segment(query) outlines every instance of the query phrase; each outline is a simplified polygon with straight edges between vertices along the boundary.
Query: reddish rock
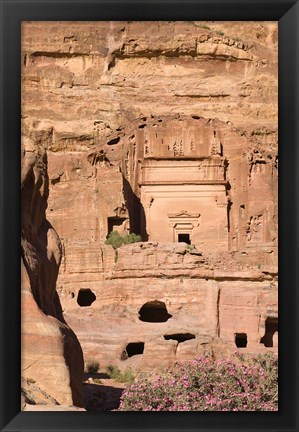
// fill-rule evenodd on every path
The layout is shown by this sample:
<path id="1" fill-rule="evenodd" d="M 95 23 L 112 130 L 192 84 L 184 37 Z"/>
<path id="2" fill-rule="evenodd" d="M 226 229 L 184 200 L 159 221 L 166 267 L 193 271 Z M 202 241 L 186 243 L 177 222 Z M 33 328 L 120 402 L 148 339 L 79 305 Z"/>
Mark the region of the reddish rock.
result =
<path id="1" fill-rule="evenodd" d="M 37 382 L 42 390 L 46 392 L 60 404 L 84 406 L 82 382 L 83 364 L 82 352 L 78 339 L 64 320 L 58 295 L 56 291 L 56 282 L 61 256 L 61 246 L 58 235 L 45 216 L 45 210 L 47 205 L 48 185 L 46 155 L 42 148 L 26 146 L 26 141 L 23 148 L 22 169 L 22 255 L 21 259 L 22 319 L 22 375 L 26 378 Z"/>
<path id="2" fill-rule="evenodd" d="M 278 91 L 277 22 L 158 22 L 145 23 L 135 22 L 45 23 L 23 22 L 22 56 L 23 62 L 23 132 L 25 139 L 47 150 L 50 185 L 47 217 L 61 238 L 62 261 L 57 281 L 57 287 L 65 318 L 74 330 L 83 347 L 85 361 L 95 358 L 104 364 L 134 365 L 140 367 L 167 365 L 210 351 L 217 355 L 237 349 L 255 352 L 277 350 L 277 328 L 278 313 L 277 290 L 278 191 L 277 98 Z M 105 245 L 106 235 L 113 230 L 125 235 L 129 232 L 141 233 L 144 242 L 120 247 L 116 255 L 112 247 Z M 161 313 L 161 322 L 140 321 L 139 312 L 144 305 L 155 317 Z M 57 254 L 54 231 L 45 228 L 53 245 L 53 256 Z M 180 340 L 164 338 L 170 335 L 179 335 Z M 196 338 L 182 340 L 187 333 Z"/>

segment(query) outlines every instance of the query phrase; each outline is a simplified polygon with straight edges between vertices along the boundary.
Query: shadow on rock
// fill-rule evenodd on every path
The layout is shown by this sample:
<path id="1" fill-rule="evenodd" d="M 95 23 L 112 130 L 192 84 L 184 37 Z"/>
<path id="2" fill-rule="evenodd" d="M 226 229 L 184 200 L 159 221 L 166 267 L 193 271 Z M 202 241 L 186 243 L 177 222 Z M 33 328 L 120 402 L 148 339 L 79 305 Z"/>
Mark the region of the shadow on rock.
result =
<path id="1" fill-rule="evenodd" d="M 84 391 L 86 406 L 87 411 L 110 411 L 118 408 L 120 404 L 120 398 L 125 388 L 120 388 L 109 386 L 92 384 L 88 384 L 84 383 Z"/>

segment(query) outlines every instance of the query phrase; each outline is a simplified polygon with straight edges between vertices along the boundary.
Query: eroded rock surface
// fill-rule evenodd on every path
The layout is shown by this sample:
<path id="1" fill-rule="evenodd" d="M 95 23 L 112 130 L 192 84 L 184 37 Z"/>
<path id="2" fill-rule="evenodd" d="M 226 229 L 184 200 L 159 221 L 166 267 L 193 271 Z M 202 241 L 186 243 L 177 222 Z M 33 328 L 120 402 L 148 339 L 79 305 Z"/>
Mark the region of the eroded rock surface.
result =
<path id="1" fill-rule="evenodd" d="M 83 347 L 85 360 L 96 358 L 103 364 L 133 365 L 140 367 L 171 364 L 177 359 L 186 359 L 207 351 L 221 352 L 238 348 L 253 351 L 277 350 L 278 306 L 277 299 L 278 155 L 277 136 L 277 23 L 267 22 L 161 22 L 23 23 L 22 57 L 23 61 L 23 132 L 26 137 L 47 150 L 50 185 L 47 217 L 61 238 L 62 258 L 57 285 L 65 319 L 75 331 Z M 104 244 L 108 233 L 112 231 L 141 233 L 145 242 L 121 247 L 116 254 L 113 248 Z M 157 317 L 161 313 L 162 321 L 148 322 L 140 319 L 140 310 L 145 306 L 146 313 Z"/>
<path id="2" fill-rule="evenodd" d="M 250 352 L 277 351 L 277 269 L 269 266 L 248 269 L 233 259 L 224 268 L 223 260 L 214 255 L 206 256 L 195 249 L 191 250 L 186 243 L 172 243 L 166 244 L 150 242 L 122 246 L 117 251 L 117 262 L 109 258 L 104 265 L 103 281 L 95 280 L 91 283 L 87 274 L 83 274 L 74 287 L 74 282 L 65 282 L 60 295 L 66 319 L 76 331 L 86 357 L 99 359 L 101 365 L 116 364 L 124 368 L 131 366 L 137 367 L 170 366 L 177 360 L 183 360 L 212 351 L 217 355 L 234 351 L 242 345 L 242 337 L 246 339 L 245 349 Z M 86 305 L 79 304 L 79 296 L 85 293 L 88 285 L 94 296 L 91 302 Z M 108 256 L 107 249 L 114 255 L 113 246 L 104 246 L 101 252 Z M 266 332 L 269 344 L 260 343 Z M 272 327 L 266 322 L 270 319 Z"/>
<path id="3" fill-rule="evenodd" d="M 35 145 L 24 137 L 22 152 L 22 215 L 21 219 L 22 233 L 21 277 L 22 301 L 22 375 L 27 379 L 38 383 L 42 391 L 50 395 L 48 399 L 44 398 L 44 404 L 51 404 L 54 397 L 58 404 L 84 406 L 82 383 L 83 363 L 83 355 L 78 339 L 63 318 L 60 302 L 56 289 L 56 282 L 61 256 L 61 245 L 58 235 L 45 216 L 48 194 L 48 184 L 46 154 L 43 148 Z"/>

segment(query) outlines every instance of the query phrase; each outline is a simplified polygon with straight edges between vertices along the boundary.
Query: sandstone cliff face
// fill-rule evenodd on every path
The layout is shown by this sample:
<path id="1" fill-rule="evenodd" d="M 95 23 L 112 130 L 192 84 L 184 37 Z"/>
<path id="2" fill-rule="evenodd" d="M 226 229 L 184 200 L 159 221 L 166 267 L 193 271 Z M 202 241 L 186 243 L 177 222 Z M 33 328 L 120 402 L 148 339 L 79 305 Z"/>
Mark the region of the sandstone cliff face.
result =
<path id="1" fill-rule="evenodd" d="M 24 137 L 22 153 L 22 215 L 21 219 L 22 225 L 21 286 L 22 292 L 22 375 L 29 380 L 37 381 L 43 390 L 55 399 L 57 404 L 84 406 L 82 388 L 83 358 L 81 348 L 77 338 L 64 320 L 58 295 L 56 291 L 56 282 L 61 256 L 61 245 L 58 235 L 45 216 L 48 194 L 48 184 L 46 154 L 44 150 L 36 146 Z"/>
<path id="2" fill-rule="evenodd" d="M 146 22 L 41 23 L 28 21 L 22 28 L 23 94 L 23 128 L 25 136 L 47 150 L 50 185 L 47 216 L 62 240 L 62 260 L 57 285 L 65 317 L 77 334 L 86 358 L 96 358 L 105 363 L 171 364 L 175 359 L 189 358 L 207 349 L 217 350 L 216 345 L 233 349 L 247 342 L 247 350 L 257 351 L 277 348 L 277 219 L 278 215 L 277 178 L 277 23 L 265 22 Z M 107 233 L 112 230 L 140 232 L 149 243 L 141 246 L 122 246 L 116 263 L 113 247 L 104 245 Z M 191 241 L 197 248 L 193 254 L 183 246 L 170 246 L 184 231 L 177 228 L 178 218 L 184 218 L 192 228 Z M 140 319 L 140 310 L 146 303 L 154 314 L 165 307 L 171 317 L 164 322 L 145 322 Z M 170 220 L 159 223 L 160 215 Z M 196 196 L 191 206 L 189 197 Z"/>
<path id="3" fill-rule="evenodd" d="M 235 351 L 245 334 L 247 352 L 277 351 L 277 309 L 277 284 L 276 269 L 268 266 L 260 269 L 245 269 L 240 265 L 236 265 L 233 259 L 224 264 L 224 257 L 205 256 L 195 249 L 191 250 L 183 243 L 172 243 L 166 244 L 147 242 L 121 246 L 117 253 L 117 263 L 113 260 L 114 252 L 111 246 L 103 246 L 101 253 L 105 257 L 103 279 L 94 279 L 92 283 L 89 273 L 80 275 L 75 282 L 67 277 L 60 292 L 61 300 L 67 320 L 76 331 L 86 357 L 98 359 L 101 364 L 117 364 L 121 367 L 133 366 L 146 367 L 170 366 L 177 360 L 189 359 L 201 354 L 212 352 L 216 355 Z M 270 341 L 265 345 L 264 338 L 266 334 Z M 87 254 L 83 261 L 88 261 Z"/>

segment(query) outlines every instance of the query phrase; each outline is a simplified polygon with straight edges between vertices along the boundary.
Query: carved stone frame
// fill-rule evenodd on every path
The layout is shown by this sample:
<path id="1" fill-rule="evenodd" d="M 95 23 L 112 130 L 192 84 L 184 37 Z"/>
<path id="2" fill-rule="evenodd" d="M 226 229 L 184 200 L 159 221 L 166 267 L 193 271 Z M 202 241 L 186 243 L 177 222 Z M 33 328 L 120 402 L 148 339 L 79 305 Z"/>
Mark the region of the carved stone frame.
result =
<path id="1" fill-rule="evenodd" d="M 178 241 L 178 234 L 190 234 L 190 240 L 192 240 L 192 231 L 194 227 L 199 227 L 200 223 L 200 214 L 189 214 L 186 210 L 181 210 L 181 212 L 177 214 L 167 214 L 169 221 L 169 225 L 173 230 L 173 241 L 176 242 Z"/>

